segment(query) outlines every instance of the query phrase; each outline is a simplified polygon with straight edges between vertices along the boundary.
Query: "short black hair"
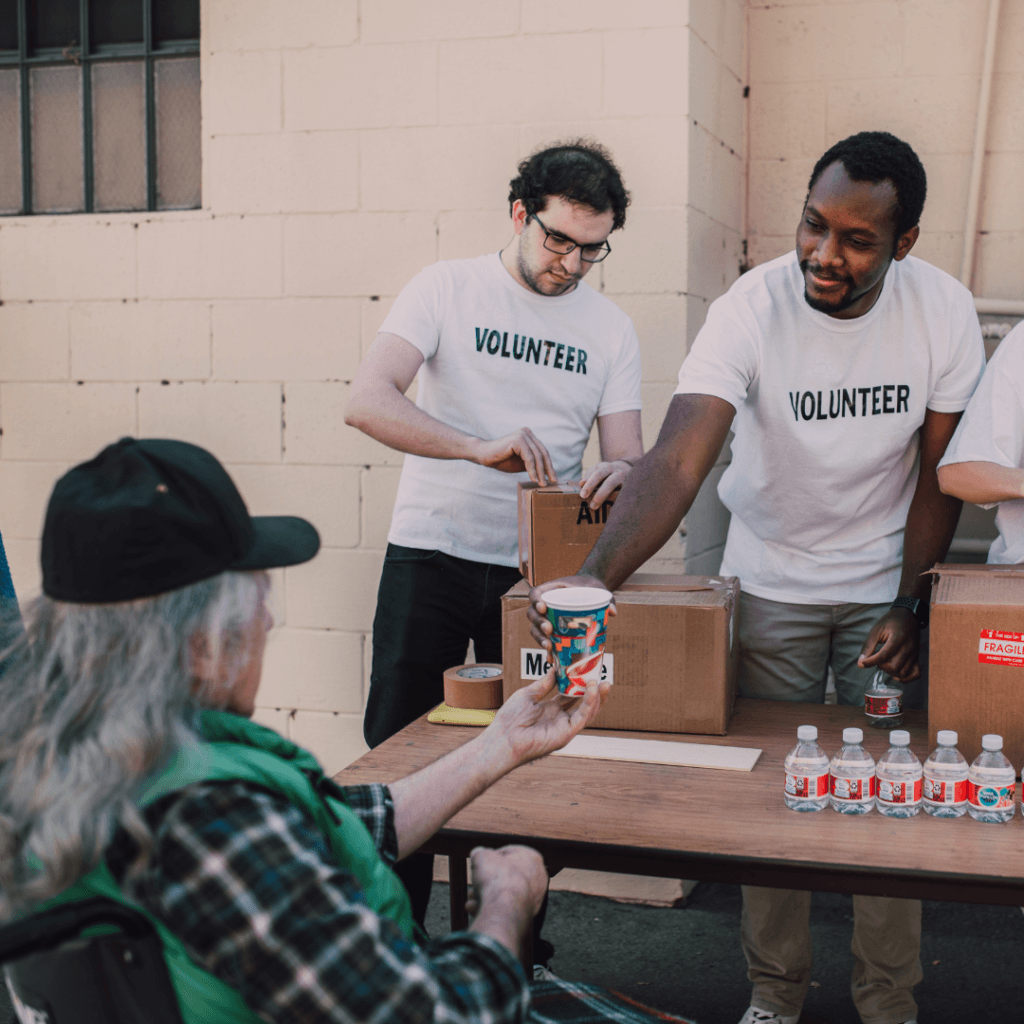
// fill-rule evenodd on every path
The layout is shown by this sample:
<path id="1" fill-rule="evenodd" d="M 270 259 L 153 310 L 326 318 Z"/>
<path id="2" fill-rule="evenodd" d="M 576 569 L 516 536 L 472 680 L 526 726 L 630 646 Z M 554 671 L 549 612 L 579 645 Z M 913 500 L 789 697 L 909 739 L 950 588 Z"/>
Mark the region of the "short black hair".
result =
<path id="1" fill-rule="evenodd" d="M 567 201 L 587 206 L 600 213 L 612 210 L 614 217 L 612 231 L 619 229 L 624 225 L 630 196 L 623 183 L 621 175 L 608 150 L 594 140 L 578 138 L 537 151 L 518 165 L 518 174 L 510 183 L 509 203 L 510 211 L 518 198 L 523 204 L 529 216 L 544 211 L 548 196 L 557 196 Z"/>
<path id="2" fill-rule="evenodd" d="M 808 186 L 808 196 L 824 170 L 836 162 L 841 162 L 851 180 L 875 183 L 887 180 L 892 182 L 896 193 L 897 203 L 894 217 L 896 240 L 919 223 L 925 200 L 927 188 L 926 174 L 919 158 L 910 145 L 888 132 L 875 131 L 858 133 L 836 143 L 818 161 L 814 167 Z"/>

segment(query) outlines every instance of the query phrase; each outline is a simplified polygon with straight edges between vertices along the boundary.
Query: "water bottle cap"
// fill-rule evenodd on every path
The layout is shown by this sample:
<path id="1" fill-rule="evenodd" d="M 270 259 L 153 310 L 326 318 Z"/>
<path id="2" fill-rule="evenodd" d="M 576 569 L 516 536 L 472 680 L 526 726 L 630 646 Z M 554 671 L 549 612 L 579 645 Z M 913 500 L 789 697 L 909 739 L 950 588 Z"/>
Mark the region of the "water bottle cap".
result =
<path id="1" fill-rule="evenodd" d="M 908 731 L 904 730 L 892 730 L 889 735 L 891 745 L 896 746 L 909 746 L 910 740 L 910 735 Z"/>
<path id="2" fill-rule="evenodd" d="M 985 751 L 1000 751 L 1003 746 L 1003 739 L 1001 735 L 997 734 L 987 734 L 982 736 L 982 746 Z"/>
<path id="3" fill-rule="evenodd" d="M 940 746 L 956 746 L 958 739 L 958 733 L 953 730 L 940 730 L 937 734 L 937 741 Z"/>
<path id="4" fill-rule="evenodd" d="M 803 725 L 798 727 L 797 735 L 799 741 L 803 741 L 808 742 L 817 740 L 818 734 L 817 726 L 811 725 Z"/>
<path id="5" fill-rule="evenodd" d="M 861 744 L 863 741 L 863 729 L 855 727 L 844 728 L 842 736 L 844 744 Z"/>

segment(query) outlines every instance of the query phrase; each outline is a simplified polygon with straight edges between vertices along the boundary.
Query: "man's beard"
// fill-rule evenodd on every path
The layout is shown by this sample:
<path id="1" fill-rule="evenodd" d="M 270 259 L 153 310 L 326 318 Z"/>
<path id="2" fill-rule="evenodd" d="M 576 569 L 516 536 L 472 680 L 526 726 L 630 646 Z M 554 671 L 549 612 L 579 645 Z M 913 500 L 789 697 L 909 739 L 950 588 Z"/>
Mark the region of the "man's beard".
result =
<path id="1" fill-rule="evenodd" d="M 556 290 L 548 290 L 543 287 L 527 263 L 524 254 L 520 252 L 517 259 L 517 268 L 523 279 L 532 290 L 539 294 L 550 297 L 564 294 L 573 288 L 580 278 L 574 276 L 569 282 L 562 285 L 557 282 L 551 282 L 556 285 Z"/>
<path id="2" fill-rule="evenodd" d="M 832 314 L 843 311 L 853 305 L 862 296 L 856 295 L 851 282 L 847 282 L 850 286 L 844 297 L 835 302 L 828 302 L 812 298 L 806 289 L 806 276 L 809 265 L 809 261 L 804 260 L 799 265 L 805 280 L 805 286 L 804 299 L 811 308 L 826 314 Z"/>

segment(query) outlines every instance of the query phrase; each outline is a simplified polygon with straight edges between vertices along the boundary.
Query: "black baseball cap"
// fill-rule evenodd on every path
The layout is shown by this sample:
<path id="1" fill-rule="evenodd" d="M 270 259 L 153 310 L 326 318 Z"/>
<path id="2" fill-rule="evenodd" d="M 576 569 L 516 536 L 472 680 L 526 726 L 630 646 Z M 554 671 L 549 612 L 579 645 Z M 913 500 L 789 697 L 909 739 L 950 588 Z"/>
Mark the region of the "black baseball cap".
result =
<path id="1" fill-rule="evenodd" d="M 56 483 L 45 516 L 42 543 L 43 592 L 50 598 L 73 603 L 110 603 L 150 597 L 207 579 L 229 570 L 256 570 L 300 564 L 314 557 L 321 543 L 316 529 L 307 520 L 290 516 L 250 516 L 242 497 L 225 469 L 211 453 L 196 445 L 177 440 L 124 438 L 64 474 Z"/>

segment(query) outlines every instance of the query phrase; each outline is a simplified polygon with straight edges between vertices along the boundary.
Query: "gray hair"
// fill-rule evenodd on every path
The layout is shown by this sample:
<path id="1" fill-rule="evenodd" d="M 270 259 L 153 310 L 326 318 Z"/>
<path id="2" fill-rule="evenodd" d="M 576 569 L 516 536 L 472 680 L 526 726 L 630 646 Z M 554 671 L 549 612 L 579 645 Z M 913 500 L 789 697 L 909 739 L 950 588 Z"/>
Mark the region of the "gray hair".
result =
<path id="1" fill-rule="evenodd" d="M 175 751 L 195 741 L 199 707 L 222 707 L 227 703 L 238 672 L 247 659 L 246 642 L 269 583 L 265 573 L 226 572 L 216 577 L 151 598 L 113 604 L 81 605 L 39 597 L 26 611 L 26 630 L 7 654 L 0 689 L 0 920 L 64 890 L 95 867 L 118 828 L 124 828 L 140 847 L 136 868 L 147 860 L 153 838 L 135 802 L 139 782 L 160 768 Z M 226 666 L 225 682 L 205 682 L 197 692 L 192 659 L 197 641 L 214 662 Z"/>

